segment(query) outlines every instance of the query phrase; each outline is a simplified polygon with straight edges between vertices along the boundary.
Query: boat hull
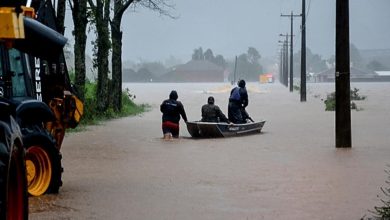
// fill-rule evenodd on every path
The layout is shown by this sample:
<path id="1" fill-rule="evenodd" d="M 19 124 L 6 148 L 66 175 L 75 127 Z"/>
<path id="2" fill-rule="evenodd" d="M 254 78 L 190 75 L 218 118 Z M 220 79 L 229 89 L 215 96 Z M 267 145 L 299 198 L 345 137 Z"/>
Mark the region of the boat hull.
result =
<path id="1" fill-rule="evenodd" d="M 221 123 L 205 122 L 196 121 L 192 122 L 187 122 L 187 129 L 191 136 L 197 138 L 203 138 L 226 137 L 235 136 L 254 133 L 260 133 L 264 125 L 265 121 L 247 123 L 245 124 L 233 124 Z"/>

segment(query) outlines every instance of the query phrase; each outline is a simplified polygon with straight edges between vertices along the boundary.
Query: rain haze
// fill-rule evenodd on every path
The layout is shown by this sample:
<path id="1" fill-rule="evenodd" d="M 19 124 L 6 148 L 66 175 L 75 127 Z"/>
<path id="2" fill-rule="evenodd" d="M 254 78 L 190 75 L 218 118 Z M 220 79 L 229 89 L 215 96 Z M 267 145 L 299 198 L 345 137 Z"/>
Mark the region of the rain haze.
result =
<path id="1" fill-rule="evenodd" d="M 288 77 L 273 80 L 274 75 L 287 76 L 286 71 L 265 72 L 258 63 L 242 62 L 247 68 L 236 73 L 245 75 L 249 104 L 245 109 L 255 122 L 264 122 L 261 132 L 251 134 L 233 133 L 234 137 L 202 138 L 193 135 L 187 126 L 198 122 L 202 117 L 201 109 L 211 95 L 215 98 L 215 104 L 229 117 L 230 92 L 235 85 L 229 76 L 236 75 L 234 57 L 247 53 L 249 47 L 256 48 L 261 56 L 260 60 L 269 60 L 270 66 L 277 68 L 280 35 L 290 32 L 290 19 L 280 14 L 301 14 L 301 0 L 245 0 L 241 1 L 223 0 L 172 0 L 176 8 L 170 12 L 178 19 L 172 19 L 143 8 L 127 11 L 122 20 L 123 40 L 123 64 L 130 60 L 134 66 L 123 66 L 122 86 L 136 105 L 147 104 L 150 108 L 138 115 L 111 120 L 79 132 L 73 132 L 65 137 L 61 151 L 64 170 L 63 185 L 59 194 L 30 197 L 30 216 L 32 220 L 53 219 L 150 219 L 191 220 L 208 219 L 217 220 L 262 219 L 291 220 L 370 219 L 373 209 L 390 200 L 389 194 L 383 195 L 382 188 L 388 189 L 389 172 L 390 142 L 390 65 L 390 0 L 350 0 L 350 42 L 361 51 L 370 50 L 375 55 L 350 67 L 351 93 L 358 99 L 351 101 L 351 121 L 352 147 L 340 148 L 335 146 L 335 111 L 326 110 L 336 95 L 331 95 L 335 90 L 335 68 L 327 59 L 335 52 L 335 0 L 306 0 L 307 28 L 307 46 L 313 54 L 307 53 L 307 100 L 301 101 L 299 83 L 300 71 L 295 71 L 294 85 L 287 86 Z M 185 110 L 188 124 L 181 118 L 179 139 L 169 140 L 163 139 L 161 103 L 168 98 L 172 90 L 176 90 Z M 209 47 L 215 55 L 221 54 L 229 63 L 219 66 L 193 55 L 200 46 L 205 52 Z M 171 57 L 181 60 L 182 64 L 151 73 L 156 61 L 164 62 Z M 301 37 L 300 31 L 301 17 L 294 18 L 294 51 L 299 53 Z M 68 9 L 67 36 L 72 44 L 70 13 Z M 291 66 L 300 68 L 300 62 L 297 58 Z M 144 68 L 131 69 L 144 64 L 152 70 Z M 90 44 L 86 54 L 92 55 Z M 90 32 L 88 42 L 94 39 Z M 257 54 L 251 57 L 259 60 Z M 322 61 L 315 63 L 313 58 Z M 223 124 L 230 127 L 236 124 Z M 372 66 L 370 70 L 361 69 Z"/>
<path id="2" fill-rule="evenodd" d="M 221 54 L 227 59 L 231 59 L 235 56 L 246 52 L 249 47 L 255 47 L 262 57 L 275 57 L 279 48 L 278 42 L 281 38 L 280 34 L 290 33 L 290 18 L 279 16 L 282 14 L 301 14 L 301 0 L 277 0 L 273 1 L 255 0 L 236 1 L 230 0 L 205 0 L 193 1 L 185 0 L 183 1 L 170 1 L 176 6 L 170 13 L 178 19 L 161 16 L 156 12 L 140 7 L 135 10 L 128 10 L 124 15 L 122 24 L 123 34 L 123 60 L 141 61 L 163 61 L 171 56 L 186 62 L 190 59 L 194 49 L 201 47 L 205 50 L 209 48 L 216 54 Z M 390 0 L 352 0 L 350 4 L 350 41 L 359 49 L 390 49 L 390 30 L 389 26 L 390 16 Z M 327 58 L 334 54 L 335 42 L 335 0 L 306 0 L 307 26 L 307 46 L 313 52 Z M 301 18 L 297 16 L 294 20 L 294 51 L 300 51 L 300 34 Z M 73 42 L 71 34 L 72 24 L 69 12 L 67 36 Z"/>

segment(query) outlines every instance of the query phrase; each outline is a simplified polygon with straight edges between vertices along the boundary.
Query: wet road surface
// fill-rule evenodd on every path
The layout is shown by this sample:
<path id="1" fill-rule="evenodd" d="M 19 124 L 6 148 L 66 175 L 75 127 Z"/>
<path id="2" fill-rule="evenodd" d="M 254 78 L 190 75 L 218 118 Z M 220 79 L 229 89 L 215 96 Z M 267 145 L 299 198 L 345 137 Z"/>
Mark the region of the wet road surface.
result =
<path id="1" fill-rule="evenodd" d="M 91 127 L 87 131 L 67 134 L 62 148 L 64 172 L 63 185 L 58 195 L 48 195 L 30 199 L 30 219 L 165 219 L 169 220 L 196 219 L 224 220 L 231 219 L 295 219 L 299 220 L 326 219 L 359 219 L 375 206 L 381 204 L 377 195 L 382 195 L 379 188 L 386 186 L 386 165 L 390 163 L 390 122 L 389 109 L 390 83 L 352 84 L 351 88 L 357 87 L 368 99 L 356 103 L 365 110 L 352 112 L 352 127 L 353 149 L 335 149 L 334 112 L 325 112 L 323 103 L 326 93 L 334 90 L 334 84 L 308 84 L 307 103 L 301 103 L 298 92 L 291 93 L 279 84 L 249 84 L 250 91 L 248 112 L 254 120 L 266 119 L 266 123 L 261 134 L 230 138 L 210 139 L 191 139 L 183 123 L 181 123 L 181 139 L 172 141 L 162 141 L 160 103 L 167 98 L 171 89 L 176 89 L 185 107 L 189 120 L 200 120 L 200 107 L 206 102 L 209 95 L 204 91 L 213 91 L 216 102 L 226 114 L 228 94 L 223 88 L 225 84 L 126 84 L 137 97 L 135 102 L 152 104 L 151 111 L 138 116 L 115 120 Z"/>

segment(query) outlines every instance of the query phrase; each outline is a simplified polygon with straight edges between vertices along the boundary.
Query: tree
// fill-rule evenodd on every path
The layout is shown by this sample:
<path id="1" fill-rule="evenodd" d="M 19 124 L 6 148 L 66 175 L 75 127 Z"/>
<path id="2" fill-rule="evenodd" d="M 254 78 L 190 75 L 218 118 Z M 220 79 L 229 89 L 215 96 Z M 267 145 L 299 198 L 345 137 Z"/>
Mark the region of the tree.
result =
<path id="1" fill-rule="evenodd" d="M 306 51 L 307 69 L 311 72 L 319 72 L 323 71 L 327 69 L 326 62 L 327 61 L 323 60 L 321 56 L 317 54 L 313 54 L 311 50 L 308 48 L 307 47 Z"/>
<path id="2" fill-rule="evenodd" d="M 227 64 L 227 63 L 222 55 L 218 55 L 214 56 L 213 52 L 211 49 L 207 49 L 203 54 L 203 50 L 202 47 L 197 48 L 199 49 L 194 49 L 194 51 L 192 55 L 192 60 L 206 60 L 215 64 L 223 68 L 226 68 Z"/>
<path id="3" fill-rule="evenodd" d="M 104 112 L 108 109 L 110 100 L 109 93 L 109 83 L 108 74 L 109 70 L 108 65 L 109 64 L 108 60 L 110 47 L 110 43 L 109 36 L 110 36 L 109 29 L 110 1 L 111 0 L 96 0 L 96 6 L 93 0 L 88 0 L 94 19 L 96 30 L 97 37 L 95 43 L 96 51 L 96 57 L 95 64 L 97 67 L 98 76 L 96 96 L 99 101 L 97 103 L 97 108 L 99 112 Z"/>
<path id="4" fill-rule="evenodd" d="M 259 63 L 259 60 L 261 57 L 258 51 L 253 47 L 249 47 L 247 52 L 248 58 L 248 62 L 252 64 L 256 64 Z"/>
<path id="5" fill-rule="evenodd" d="M 207 49 L 204 53 L 204 59 L 208 61 L 212 62 L 214 61 L 214 57 L 213 53 L 211 49 Z"/>
<path id="6" fill-rule="evenodd" d="M 313 54 L 311 50 L 308 48 L 306 48 L 306 57 L 307 69 L 309 72 L 313 72 L 318 73 L 328 69 L 327 63 L 326 64 L 327 61 L 323 59 L 322 58 L 321 56 L 317 54 Z M 298 52 L 294 54 L 293 59 L 294 76 L 299 76 L 301 75 L 296 75 L 300 73 L 301 59 L 300 60 L 301 54 L 300 50 Z M 328 61 L 328 62 L 332 62 L 330 61 L 332 60 Z"/>
<path id="7" fill-rule="evenodd" d="M 88 22 L 87 11 L 87 0 L 72 0 L 74 1 L 68 0 L 71 8 L 74 26 L 73 34 L 75 38 L 74 51 L 75 75 L 75 85 L 78 92 L 78 97 L 84 102 L 85 93 L 86 71 L 86 66 L 85 62 L 86 58 L 85 55 L 87 35 L 86 34 L 86 30 Z"/>
<path id="8" fill-rule="evenodd" d="M 214 60 L 214 62 L 215 64 L 224 68 L 226 68 L 227 64 L 223 56 L 221 55 L 217 55 Z"/>
<path id="9" fill-rule="evenodd" d="M 204 56 L 202 47 L 197 48 L 199 49 L 194 49 L 194 51 L 192 55 L 192 60 L 204 60 Z"/>
<path id="10" fill-rule="evenodd" d="M 122 107 L 122 38 L 121 23 L 124 12 L 128 9 L 130 5 L 134 4 L 134 7 L 139 6 L 147 8 L 151 10 L 156 11 L 161 15 L 164 15 L 173 18 L 175 18 L 170 14 L 168 9 L 174 8 L 173 4 L 169 4 L 168 0 L 113 0 L 114 4 L 113 17 L 110 23 L 111 27 L 112 53 L 112 75 L 113 107 L 115 111 L 120 111 Z"/>
<path id="11" fill-rule="evenodd" d="M 237 59 L 237 73 L 238 78 L 244 79 L 250 81 L 254 81 L 258 80 L 258 78 L 262 71 L 262 66 L 261 66 L 259 61 L 261 56 L 260 55 L 256 49 L 252 47 L 249 47 L 247 53 L 241 54 Z"/>
<path id="12" fill-rule="evenodd" d="M 162 63 L 158 62 L 145 62 L 147 63 L 143 63 L 140 65 L 140 69 L 143 68 L 147 69 L 149 71 L 155 76 L 160 76 L 164 74 L 168 71 L 167 69 Z"/>
<path id="13" fill-rule="evenodd" d="M 176 66 L 176 65 L 184 63 L 181 60 L 171 55 L 170 56 L 170 57 L 165 60 L 164 65 L 169 68 L 170 67 Z"/>
<path id="14" fill-rule="evenodd" d="M 64 34 L 65 29 L 64 25 L 65 17 L 66 4 L 66 0 L 58 0 L 57 4 L 57 8 L 56 17 L 57 15 L 56 23 L 58 30 L 59 33 Z"/>

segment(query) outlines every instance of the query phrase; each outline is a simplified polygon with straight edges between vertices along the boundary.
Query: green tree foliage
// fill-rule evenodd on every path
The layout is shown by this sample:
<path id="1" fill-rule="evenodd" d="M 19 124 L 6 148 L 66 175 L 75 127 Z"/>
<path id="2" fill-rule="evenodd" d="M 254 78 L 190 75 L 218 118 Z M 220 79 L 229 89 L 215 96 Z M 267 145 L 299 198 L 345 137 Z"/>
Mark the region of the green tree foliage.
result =
<path id="1" fill-rule="evenodd" d="M 202 47 L 198 47 L 200 48 L 194 49 L 192 56 L 192 60 L 204 60 L 204 56 Z"/>
<path id="2" fill-rule="evenodd" d="M 259 63 L 259 61 L 261 57 L 258 51 L 253 47 L 249 47 L 247 52 L 248 60 L 249 63 L 254 64 Z"/>
<path id="3" fill-rule="evenodd" d="M 318 54 L 313 54 L 311 50 L 309 49 L 308 48 L 306 53 L 307 57 L 306 60 L 307 64 L 308 68 L 307 68 L 310 72 L 314 72 L 317 73 L 323 71 L 327 69 L 326 62 L 326 60 L 322 59 L 322 56 Z"/>
<path id="4" fill-rule="evenodd" d="M 237 61 L 236 75 L 236 79 L 241 78 L 250 81 L 258 81 L 259 77 L 259 76 L 262 72 L 262 67 L 260 63 L 260 59 L 261 57 L 259 53 L 255 48 L 251 47 L 249 47 L 247 53 L 244 53 L 238 56 Z"/>
<path id="5" fill-rule="evenodd" d="M 226 68 L 227 64 L 227 63 L 222 55 L 218 55 L 214 56 L 214 54 L 212 50 L 211 49 L 207 49 L 203 54 L 203 50 L 202 47 L 197 48 L 199 49 L 194 49 L 192 56 L 192 60 L 206 60 L 224 68 Z"/>
<path id="6" fill-rule="evenodd" d="M 356 111 L 363 110 L 360 108 L 358 108 L 356 102 L 353 101 L 365 100 L 367 96 L 363 96 L 359 94 L 359 89 L 355 88 L 351 90 L 350 91 L 351 109 L 355 109 Z M 326 99 L 324 100 L 325 108 L 326 111 L 335 111 L 336 103 L 336 101 L 335 92 L 331 92 L 333 93 L 328 94 Z"/>
<path id="7" fill-rule="evenodd" d="M 215 58 L 213 53 L 211 49 L 207 49 L 204 53 L 204 59 L 209 61 L 212 62 L 213 62 Z"/>
<path id="8" fill-rule="evenodd" d="M 312 53 L 312 52 L 308 47 L 306 50 L 306 63 L 307 67 L 306 68 L 307 72 L 311 72 L 318 73 L 324 71 L 328 69 L 325 58 L 324 60 L 321 55 Z M 300 77 L 301 73 L 301 52 L 299 51 L 293 55 L 293 63 L 294 77 Z"/>
<path id="9" fill-rule="evenodd" d="M 360 219 L 363 220 L 386 220 L 390 219 L 390 170 L 388 169 L 384 171 L 386 172 L 387 176 L 388 175 L 386 183 L 389 186 L 385 187 L 382 187 L 380 188 L 383 194 L 381 197 L 382 206 L 376 206 L 375 205 L 374 210 L 370 210 L 368 211 L 372 214 L 369 216 L 365 216 Z"/>
<path id="10" fill-rule="evenodd" d="M 135 99 L 135 95 L 130 93 L 129 90 L 124 91 L 121 93 L 123 108 L 121 112 L 115 112 L 112 108 L 108 108 L 107 110 L 103 112 L 98 110 L 97 106 L 99 101 L 96 97 L 96 93 L 97 85 L 94 83 L 86 83 L 86 91 L 84 105 L 84 114 L 80 123 L 81 126 L 97 124 L 101 121 L 120 117 L 133 115 L 138 114 L 147 110 L 149 106 L 145 105 L 137 105 L 132 101 Z"/>
<path id="11" fill-rule="evenodd" d="M 222 55 L 217 55 L 214 59 L 214 63 L 221 67 L 226 68 L 227 64 L 227 63 Z"/>

